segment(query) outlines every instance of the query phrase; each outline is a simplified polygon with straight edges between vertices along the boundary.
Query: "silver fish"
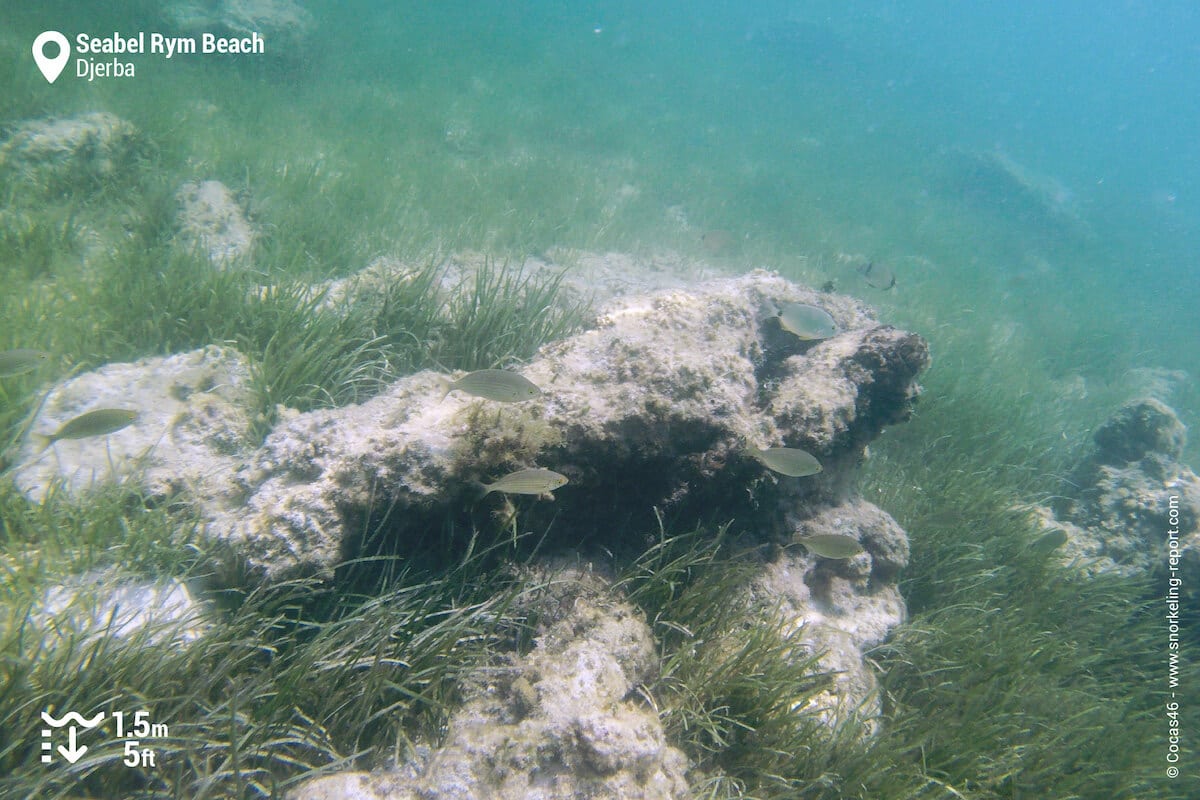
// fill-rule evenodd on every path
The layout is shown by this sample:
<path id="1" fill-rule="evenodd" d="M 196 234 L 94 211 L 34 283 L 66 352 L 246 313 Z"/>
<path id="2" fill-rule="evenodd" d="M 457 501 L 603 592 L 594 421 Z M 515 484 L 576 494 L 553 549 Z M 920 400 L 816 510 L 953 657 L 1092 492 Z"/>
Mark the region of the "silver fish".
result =
<path id="1" fill-rule="evenodd" d="M 862 275 L 865 282 L 872 287 L 886 291 L 892 289 L 896 284 L 896 277 L 894 271 L 885 265 L 869 262 L 856 269 Z"/>
<path id="2" fill-rule="evenodd" d="M 750 447 L 745 452 L 773 471 L 792 477 L 803 477 L 813 475 L 822 471 L 822 466 L 816 458 L 802 449 L 781 447 L 762 449 Z"/>
<path id="3" fill-rule="evenodd" d="M 15 376 L 30 372 L 38 368 L 49 358 L 49 354 L 40 351 L 29 349 L 14 349 L 0 352 L 0 378 Z"/>
<path id="4" fill-rule="evenodd" d="M 811 535 L 795 537 L 795 541 L 803 545 L 813 554 L 829 559 L 847 559 L 865 551 L 857 539 L 851 536 L 839 534 L 813 534 Z"/>
<path id="5" fill-rule="evenodd" d="M 534 468 L 519 470 L 504 476 L 491 484 L 481 484 L 479 497 L 481 498 L 492 492 L 540 495 L 547 494 L 568 483 L 568 477 L 548 469 Z"/>
<path id="6" fill-rule="evenodd" d="M 479 397 L 499 402 L 519 402 L 535 398 L 542 394 L 540 388 L 519 374 L 511 371 L 491 369 L 486 369 L 469 373 L 452 382 L 444 378 L 439 378 L 442 393 L 441 400 L 451 391 L 458 390 Z"/>
<path id="7" fill-rule="evenodd" d="M 41 452 L 57 441 L 65 439 L 81 439 L 110 434 L 120 430 L 132 424 L 138 418 L 138 412 L 126 409 L 103 408 L 87 412 L 68 421 L 52 434 L 32 434 L 35 442 L 39 445 L 37 452 Z"/>
<path id="8" fill-rule="evenodd" d="M 798 303 L 788 303 L 778 309 L 778 318 L 781 327 L 803 340 L 810 341 L 829 338 L 837 334 L 837 327 L 831 315 L 822 309 L 815 306 Z"/>

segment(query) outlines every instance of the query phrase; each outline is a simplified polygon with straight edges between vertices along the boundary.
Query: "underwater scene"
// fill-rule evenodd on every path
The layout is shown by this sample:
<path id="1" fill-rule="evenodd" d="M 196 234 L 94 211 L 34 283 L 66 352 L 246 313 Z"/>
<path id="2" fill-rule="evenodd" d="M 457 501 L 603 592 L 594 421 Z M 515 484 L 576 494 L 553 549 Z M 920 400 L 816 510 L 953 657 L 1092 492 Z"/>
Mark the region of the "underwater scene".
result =
<path id="1" fill-rule="evenodd" d="M 172 0 L 0 3 L 0 675 L 0 798 L 286 798 L 290 800 L 750 800 L 1147 800 L 1200 798 L 1200 436 L 1200 274 L 1200 6 L 1187 2 L 783 2 Z"/>

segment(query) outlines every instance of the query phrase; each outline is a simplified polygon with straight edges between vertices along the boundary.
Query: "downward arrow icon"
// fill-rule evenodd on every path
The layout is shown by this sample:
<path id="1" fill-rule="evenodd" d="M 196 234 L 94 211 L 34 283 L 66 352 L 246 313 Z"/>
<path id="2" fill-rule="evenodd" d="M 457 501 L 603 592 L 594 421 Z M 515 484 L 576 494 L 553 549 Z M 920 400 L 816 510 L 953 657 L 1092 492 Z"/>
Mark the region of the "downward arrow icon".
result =
<path id="1" fill-rule="evenodd" d="M 75 726 L 71 725 L 68 729 L 68 736 L 69 740 L 68 747 L 58 746 L 58 751 L 69 763 L 74 764 L 88 749 L 86 745 L 76 746 L 77 740 L 77 734 Z"/>

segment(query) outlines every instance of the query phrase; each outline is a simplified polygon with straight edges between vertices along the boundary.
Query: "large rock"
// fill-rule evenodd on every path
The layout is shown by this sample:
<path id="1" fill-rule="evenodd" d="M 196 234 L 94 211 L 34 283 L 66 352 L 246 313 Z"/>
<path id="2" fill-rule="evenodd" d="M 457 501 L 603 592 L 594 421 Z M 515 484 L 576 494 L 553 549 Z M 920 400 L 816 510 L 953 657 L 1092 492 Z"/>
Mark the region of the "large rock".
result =
<path id="1" fill-rule="evenodd" d="M 40 453 L 32 437 L 24 443 L 14 475 L 15 484 L 29 498 L 40 501 L 55 487 L 77 496 L 101 485 L 129 483 L 151 496 L 171 496 L 185 489 L 211 512 L 226 502 L 236 502 L 230 478 L 252 446 L 251 435 L 255 397 L 250 388 L 250 369 L 242 356 L 230 348 L 212 346 L 183 354 L 108 365 L 65 381 L 49 391 L 31 426 L 31 432 L 49 435 L 79 415 L 101 408 L 121 408 L 137 412 L 138 417 L 132 425 L 106 436 L 59 440 Z"/>
<path id="2" fill-rule="evenodd" d="M 181 186 L 176 195 L 179 204 L 177 240 L 184 249 L 194 249 L 205 254 L 213 265 L 220 268 L 226 267 L 232 262 L 248 258 L 255 242 L 256 235 L 239 203 L 227 187 L 219 181 L 209 180 L 200 182 L 187 182 Z"/>
<path id="3" fill-rule="evenodd" d="M 1114 572 L 1125 575 L 1153 575 L 1165 582 L 1177 578 L 1183 595 L 1196 603 L 1200 581 L 1200 478 L 1180 461 L 1186 441 L 1186 429 L 1173 410 L 1157 399 L 1145 398 L 1127 403 L 1094 432 L 1095 449 L 1076 469 L 1051 507 L 1034 507 L 1035 516 L 1047 530 L 1062 530 L 1068 537 L 1061 554 L 1086 573 Z"/>
<path id="4" fill-rule="evenodd" d="M 529 607 L 543 623 L 532 652 L 513 658 L 505 668 L 486 668 L 463 688 L 468 698 L 447 722 L 445 739 L 437 748 L 418 747 L 416 758 L 394 770 L 347 773 L 312 779 L 289 794 L 290 800 L 569 800 L 580 797 L 617 800 L 671 800 L 689 796 L 684 753 L 668 745 L 656 711 L 637 698 L 636 687 L 651 680 L 658 668 L 657 647 L 645 619 L 632 605 L 609 592 L 608 582 L 584 569 L 542 566 L 536 583 L 545 588 Z"/>
<path id="5" fill-rule="evenodd" d="M 108 112 L 89 112 L 70 117 L 59 117 L 24 121 L 15 126 L 8 138 L 0 145 L 0 175 L 6 183 L 16 183 L 36 187 L 47 194 L 69 189 L 74 192 L 89 191 L 134 169 L 148 150 L 147 142 L 132 124 Z"/>
<path id="6" fill-rule="evenodd" d="M 186 488 L 205 516 L 207 536 L 232 545 L 240 564 L 259 580 L 277 581 L 301 574 L 331 575 L 337 563 L 381 549 L 403 554 L 420 548 L 428 531 L 450 529 L 498 534 L 500 526 L 556 532 L 574 546 L 619 547 L 627 533 L 654 530 L 658 512 L 684 524 L 733 518 L 765 539 L 785 544 L 803 521 L 848 500 L 865 446 L 884 426 L 905 419 L 918 392 L 915 378 L 929 361 L 922 338 L 876 323 L 867 307 L 848 297 L 813 292 L 760 270 L 746 276 L 614 299 L 594 329 L 545 347 L 522 372 L 546 391 L 541 399 L 508 406 L 457 393 L 441 398 L 440 377 L 428 371 L 404 378 L 368 402 L 336 409 L 286 413 L 259 449 L 249 447 L 252 402 L 248 368 L 234 352 L 221 348 L 105 368 L 72 379 L 51 391 L 32 428 L 45 434 L 88 409 L 111 406 L 138 410 L 138 423 L 108 436 L 58 442 L 40 457 L 28 443 L 15 480 L 28 495 L 38 499 L 54 481 L 77 493 L 100 482 L 130 480 L 158 496 Z M 519 497 L 510 505 L 500 494 L 478 499 L 477 484 L 530 465 L 554 469 L 571 479 L 554 504 Z M 780 328 L 770 309 L 789 301 L 817 303 L 834 315 L 841 333 L 825 341 L 803 342 Z M 745 454 L 746 446 L 802 446 L 823 462 L 825 472 L 805 479 L 774 474 Z M 377 538 L 365 541 L 366 521 L 389 519 Z"/>
<path id="7" fill-rule="evenodd" d="M 502 405 L 457 393 L 441 400 L 438 376 L 425 372 L 402 379 L 384 393 L 360 405 L 297 414 L 282 421 L 236 478 L 245 503 L 212 516 L 207 533 L 234 544 L 252 571 L 268 581 L 303 573 L 329 574 L 340 561 L 363 554 L 362 523 L 388 512 L 387 547 L 395 553 L 418 547 L 427 531 L 453 527 L 486 530 L 505 501 L 495 494 L 476 504 L 476 481 L 491 481 L 517 468 L 536 466 L 557 470 L 570 478 L 554 505 L 518 498 L 515 507 L 520 529 L 542 531 L 552 526 L 572 543 L 614 547 L 624 530 L 653 530 L 655 508 L 682 521 L 732 517 L 783 543 L 791 539 L 795 520 L 846 500 L 865 444 L 886 425 L 905 418 L 917 393 L 915 376 L 929 361 L 922 338 L 876 323 L 865 306 L 847 297 L 816 294 L 763 271 L 746 276 L 713 281 L 694 288 L 620 298 L 601 315 L 598 328 L 545 347 L 523 373 L 546 391 L 543 398 L 518 405 Z M 828 341 L 804 343 L 782 330 L 768 312 L 774 302 L 816 302 L 831 311 L 843 332 Z M 803 479 L 778 477 L 744 454 L 746 446 L 802 446 L 826 466 L 822 475 Z"/>
<path id="8" fill-rule="evenodd" d="M 257 33 L 263 38 L 265 55 L 296 60 L 301 58 L 305 44 L 315 27 L 313 16 L 303 5 L 295 0 L 174 0 L 165 4 L 163 14 L 174 27 L 193 36 L 209 33 L 227 37 L 249 37 Z"/>

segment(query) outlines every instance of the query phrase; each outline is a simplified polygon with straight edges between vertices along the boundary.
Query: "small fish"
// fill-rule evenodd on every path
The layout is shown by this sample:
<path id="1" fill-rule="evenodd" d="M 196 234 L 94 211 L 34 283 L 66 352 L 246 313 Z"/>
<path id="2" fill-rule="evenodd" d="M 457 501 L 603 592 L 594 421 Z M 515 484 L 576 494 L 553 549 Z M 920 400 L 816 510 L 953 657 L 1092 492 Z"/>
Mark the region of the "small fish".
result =
<path id="1" fill-rule="evenodd" d="M 11 377 L 27 373 L 36 369 L 49 358 L 49 354 L 40 351 L 29 349 L 14 349 L 0 352 L 0 378 Z"/>
<path id="2" fill-rule="evenodd" d="M 750 447 L 746 451 L 748 455 L 760 462 L 770 470 L 792 477 L 803 477 L 813 475 L 821 472 L 823 468 L 817 459 L 809 453 L 803 450 L 794 448 L 780 447 L 761 449 Z"/>
<path id="3" fill-rule="evenodd" d="M 829 559 L 847 559 L 862 553 L 864 549 L 855 537 L 839 534 L 813 534 L 811 535 L 795 537 L 795 541 L 803 545 L 813 554 Z"/>
<path id="4" fill-rule="evenodd" d="M 1034 554 L 1044 558 L 1048 557 L 1055 551 L 1064 545 L 1068 540 L 1068 534 L 1063 529 L 1057 529 L 1046 533 L 1039 537 L 1030 545 L 1030 549 Z"/>
<path id="5" fill-rule="evenodd" d="M 834 336 L 838 332 L 831 314 L 815 306 L 797 303 L 789 303 L 778 309 L 777 316 L 781 327 L 805 341 L 821 340 Z"/>
<path id="6" fill-rule="evenodd" d="M 543 393 L 536 385 L 517 373 L 505 370 L 486 369 L 469 373 L 461 378 L 452 382 L 444 378 L 438 378 L 442 392 L 439 402 L 451 391 L 458 390 L 479 397 L 499 402 L 520 402 L 538 397 Z"/>
<path id="7" fill-rule="evenodd" d="M 866 264 L 858 267 L 857 271 L 862 275 L 865 282 L 872 287 L 886 291 L 892 289 L 896 284 L 895 272 L 885 265 L 869 262 Z"/>
<path id="8" fill-rule="evenodd" d="M 521 470 L 508 474 L 491 484 L 479 484 L 479 499 L 492 492 L 540 495 L 549 494 L 554 490 L 568 483 L 568 478 L 562 474 L 546 469 L 535 468 Z"/>
<path id="9" fill-rule="evenodd" d="M 33 433 L 32 437 L 39 446 L 37 452 L 41 452 L 57 441 L 64 439 L 80 439 L 110 434 L 120 430 L 132 424 L 138 418 L 138 412 L 132 410 L 111 408 L 103 408 L 87 412 L 64 423 L 55 433 L 48 435 Z"/>

